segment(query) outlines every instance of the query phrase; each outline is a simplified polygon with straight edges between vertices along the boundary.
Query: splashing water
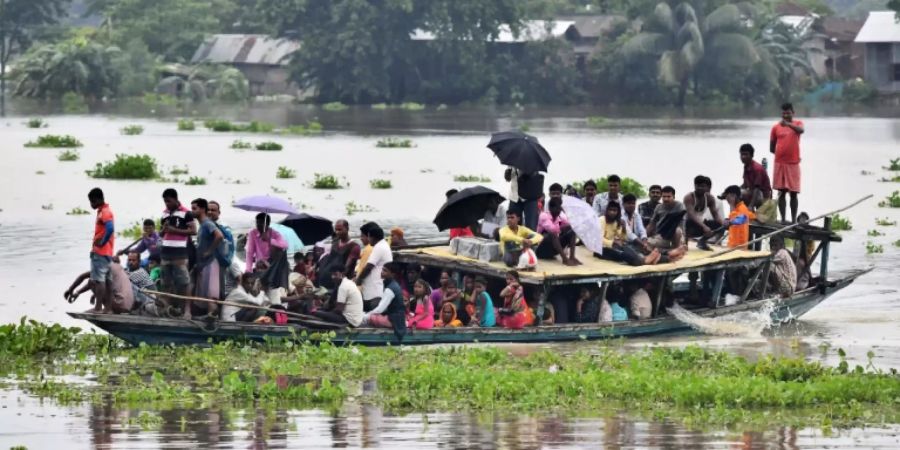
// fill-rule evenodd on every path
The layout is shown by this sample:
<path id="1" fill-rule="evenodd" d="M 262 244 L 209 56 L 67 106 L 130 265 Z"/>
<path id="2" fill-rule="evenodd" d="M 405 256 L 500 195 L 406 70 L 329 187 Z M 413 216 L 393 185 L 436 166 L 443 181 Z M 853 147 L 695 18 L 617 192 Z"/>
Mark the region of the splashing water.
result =
<path id="1" fill-rule="evenodd" d="M 767 301 L 762 307 L 754 311 L 745 311 L 714 318 L 708 317 L 702 317 L 687 310 L 676 304 L 667 309 L 676 319 L 689 325 L 696 330 L 708 334 L 722 336 L 759 337 L 765 329 L 772 325 L 771 313 L 773 312 L 775 305 L 773 301 Z"/>

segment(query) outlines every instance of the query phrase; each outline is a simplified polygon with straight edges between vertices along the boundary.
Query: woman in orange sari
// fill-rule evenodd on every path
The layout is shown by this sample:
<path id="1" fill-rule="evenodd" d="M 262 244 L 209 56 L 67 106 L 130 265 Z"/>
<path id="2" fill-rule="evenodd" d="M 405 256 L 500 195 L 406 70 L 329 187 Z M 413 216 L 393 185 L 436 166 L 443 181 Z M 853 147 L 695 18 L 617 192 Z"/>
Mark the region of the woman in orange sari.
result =
<path id="1" fill-rule="evenodd" d="M 524 291 L 521 285 L 518 272 L 513 270 L 508 272 L 506 276 L 507 286 L 501 291 L 500 295 L 503 300 L 503 306 L 498 309 L 498 317 L 497 322 L 499 326 L 511 329 L 521 329 L 528 324 L 529 314 L 528 307 L 524 297 Z M 533 315 L 530 320 L 533 324 Z"/>

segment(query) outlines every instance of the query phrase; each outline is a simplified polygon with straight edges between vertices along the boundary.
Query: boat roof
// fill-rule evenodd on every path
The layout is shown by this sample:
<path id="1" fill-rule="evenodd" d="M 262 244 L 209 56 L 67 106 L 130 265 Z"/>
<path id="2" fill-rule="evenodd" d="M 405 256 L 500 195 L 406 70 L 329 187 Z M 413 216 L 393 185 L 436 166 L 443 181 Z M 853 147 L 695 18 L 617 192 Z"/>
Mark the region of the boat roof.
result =
<path id="1" fill-rule="evenodd" d="M 674 275 L 698 270 L 706 270 L 758 264 L 771 256 L 769 251 L 736 250 L 719 256 L 722 247 L 711 246 L 715 251 L 698 250 L 692 242 L 688 251 L 683 259 L 675 263 L 639 266 L 635 267 L 625 264 L 597 258 L 588 250 L 583 247 L 576 248 L 576 256 L 583 264 L 579 266 L 565 266 L 559 259 L 539 261 L 537 271 L 520 273 L 522 283 L 537 285 L 547 284 L 552 285 L 586 283 Z M 449 246 L 441 245 L 395 251 L 394 261 L 406 263 L 417 263 L 429 266 L 443 267 L 491 277 L 504 277 L 509 268 L 501 262 L 486 262 L 451 253 Z"/>

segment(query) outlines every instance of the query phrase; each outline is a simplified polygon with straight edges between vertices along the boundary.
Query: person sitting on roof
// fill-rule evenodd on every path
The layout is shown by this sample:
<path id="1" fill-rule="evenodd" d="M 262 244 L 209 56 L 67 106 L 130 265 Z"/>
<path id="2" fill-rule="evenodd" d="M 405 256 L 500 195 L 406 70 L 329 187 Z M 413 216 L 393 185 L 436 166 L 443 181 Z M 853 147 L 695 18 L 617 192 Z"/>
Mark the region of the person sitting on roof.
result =
<path id="1" fill-rule="evenodd" d="M 576 236 L 570 225 L 567 217 L 562 210 L 562 200 L 558 197 L 552 197 L 549 202 L 549 210 L 541 213 L 538 222 L 537 232 L 542 235 L 542 240 L 535 250 L 537 257 L 541 259 L 554 259 L 556 255 L 560 255 L 564 265 L 571 266 L 582 264 L 575 256 L 576 242 Z"/>
<path id="2" fill-rule="evenodd" d="M 500 250 L 503 256 L 503 261 L 509 268 L 517 265 L 524 249 L 528 249 L 535 245 L 539 245 L 543 238 L 541 235 L 524 226 L 520 225 L 521 217 L 520 213 L 516 211 L 507 211 L 507 226 L 500 229 Z"/>
<path id="3" fill-rule="evenodd" d="M 420 278 L 413 283 L 413 291 L 409 301 L 407 316 L 407 327 L 413 329 L 431 329 L 434 325 L 434 315 L 433 306 L 430 298 L 431 288 L 425 280 Z"/>
<path id="4" fill-rule="evenodd" d="M 650 221 L 646 224 L 646 230 L 649 237 L 648 246 L 661 250 L 672 250 L 675 254 L 669 253 L 670 260 L 675 261 L 686 252 L 686 242 L 684 238 L 684 229 L 683 225 L 686 212 L 684 205 L 675 199 L 675 188 L 666 185 L 662 190 L 662 201 L 655 209 Z"/>
<path id="5" fill-rule="evenodd" d="M 685 231 L 688 238 L 695 238 L 704 237 L 709 238 L 713 235 L 713 231 L 720 229 L 724 224 L 721 212 L 718 207 L 715 197 L 711 194 L 712 182 L 710 178 L 703 175 L 697 175 L 694 180 L 694 185 L 695 189 L 684 197 L 683 204 L 686 210 L 687 217 Z"/>
<path id="6" fill-rule="evenodd" d="M 749 239 L 749 233 L 750 221 L 755 219 L 755 215 L 745 204 L 741 199 L 742 195 L 741 188 L 735 185 L 730 185 L 719 198 L 727 201 L 731 209 L 731 211 L 725 223 L 728 227 L 728 248 L 741 247 L 745 247 Z"/>
<path id="7" fill-rule="evenodd" d="M 621 216 L 621 209 L 618 201 L 610 201 L 606 206 L 605 214 L 600 218 L 600 225 L 603 235 L 603 254 L 594 256 L 612 261 L 623 262 L 633 266 L 650 265 L 658 263 L 662 256 L 659 250 L 654 249 L 646 257 L 639 254 L 629 243 L 634 235 L 629 235 L 626 224 Z"/>
<path id="8" fill-rule="evenodd" d="M 453 327 L 460 327 L 464 325 L 457 317 L 457 311 L 453 303 L 445 303 L 440 310 L 439 319 L 434 324 L 434 328 Z"/>

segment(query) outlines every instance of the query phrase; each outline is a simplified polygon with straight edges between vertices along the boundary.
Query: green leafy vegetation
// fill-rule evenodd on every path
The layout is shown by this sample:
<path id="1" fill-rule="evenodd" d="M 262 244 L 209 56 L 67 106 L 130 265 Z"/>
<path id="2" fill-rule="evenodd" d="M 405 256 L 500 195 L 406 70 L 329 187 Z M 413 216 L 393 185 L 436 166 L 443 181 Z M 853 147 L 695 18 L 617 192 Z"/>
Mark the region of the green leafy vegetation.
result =
<path id="1" fill-rule="evenodd" d="M 94 178 L 123 179 L 153 179 L 159 176 L 156 161 L 148 155 L 137 155 L 117 154 L 115 160 L 111 162 L 97 163 L 94 169 L 86 171 L 88 175 Z"/>
<path id="2" fill-rule="evenodd" d="M 30 118 L 26 123 L 26 127 L 36 129 L 40 128 L 44 128 L 48 127 L 48 125 L 43 119 L 37 118 Z"/>
<path id="3" fill-rule="evenodd" d="M 454 175 L 453 179 L 455 182 L 472 183 L 480 182 L 487 183 L 491 182 L 490 178 L 483 175 Z"/>
<path id="4" fill-rule="evenodd" d="M 79 151 L 72 149 L 68 149 L 63 151 L 58 154 L 57 159 L 62 162 L 70 162 L 79 160 L 80 156 Z"/>
<path id="5" fill-rule="evenodd" d="M 313 120 L 304 125 L 292 125 L 282 130 L 282 134 L 287 134 L 303 136 L 307 136 L 318 135 L 322 133 L 323 127 L 321 123 L 317 121 Z"/>
<path id="6" fill-rule="evenodd" d="M 895 226 L 897 225 L 897 221 L 893 221 L 888 218 L 884 217 L 886 218 L 876 218 L 876 225 L 881 226 Z"/>
<path id="7" fill-rule="evenodd" d="M 178 131 L 195 131 L 196 127 L 195 121 L 192 119 L 180 119 L 177 124 Z"/>
<path id="8" fill-rule="evenodd" d="M 296 171 L 285 166 L 279 166 L 276 173 L 276 178 L 283 179 L 291 179 L 296 177 Z"/>
<path id="9" fill-rule="evenodd" d="M 646 198 L 647 192 L 643 184 L 632 178 L 628 177 L 621 177 L 620 188 L 620 192 L 623 194 L 633 193 L 637 198 Z M 608 186 L 607 177 L 598 178 L 594 181 L 597 185 L 597 193 L 608 192 Z M 573 182 L 572 185 L 580 194 L 584 194 L 584 182 Z"/>
<path id="10" fill-rule="evenodd" d="M 238 139 L 234 140 L 230 146 L 231 149 L 250 149 L 254 146 L 249 142 Z"/>
<path id="11" fill-rule="evenodd" d="M 388 137 L 377 140 L 376 147 L 381 148 L 410 148 L 415 147 L 414 143 L 409 139 L 404 139 L 393 137 Z"/>
<path id="12" fill-rule="evenodd" d="M 81 142 L 71 135 L 42 135 L 37 138 L 37 140 L 27 142 L 24 147 L 59 148 L 74 148 L 84 146 Z"/>
<path id="13" fill-rule="evenodd" d="M 392 184 L 391 180 L 385 179 L 371 179 L 370 182 L 370 187 L 374 189 L 392 189 Z"/>
<path id="14" fill-rule="evenodd" d="M 894 191 L 890 196 L 886 197 L 883 201 L 879 202 L 879 207 L 883 207 L 900 208 L 900 191 Z"/>
<path id="15" fill-rule="evenodd" d="M 262 142 L 255 145 L 256 150 L 267 151 L 279 151 L 283 149 L 282 145 L 275 142 L 268 141 L 266 142 Z"/>
<path id="16" fill-rule="evenodd" d="M 886 170 L 893 171 L 900 171 L 900 158 L 894 158 L 896 159 L 891 159 L 889 165 L 883 168 Z"/>
<path id="17" fill-rule="evenodd" d="M 207 180 L 203 177 L 195 176 L 191 176 L 186 180 L 184 184 L 187 185 L 205 185 L 207 184 Z"/>
<path id="18" fill-rule="evenodd" d="M 872 237 L 877 237 L 884 236 L 884 233 L 883 233 L 876 229 L 872 229 L 867 231 L 867 236 Z"/>
<path id="19" fill-rule="evenodd" d="M 315 173 L 314 178 L 311 183 L 311 187 L 314 189 L 324 189 L 328 190 L 335 189 L 340 189 L 345 187 L 343 183 L 335 176 L 330 174 L 319 173 Z"/>
<path id="20" fill-rule="evenodd" d="M 174 176 L 183 175 L 189 174 L 189 166 L 177 167 L 178 166 L 174 167 L 169 170 L 169 174 Z"/>
<path id="21" fill-rule="evenodd" d="M 420 103 L 412 102 L 404 102 L 399 105 L 400 109 L 408 111 L 421 111 L 425 109 L 425 105 Z"/>
<path id="22" fill-rule="evenodd" d="M 63 112 L 67 114 L 85 114 L 89 112 L 88 106 L 84 96 L 74 92 L 65 92 L 62 96 L 61 100 Z"/>
<path id="23" fill-rule="evenodd" d="M 322 105 L 321 106 L 323 110 L 334 112 L 347 110 L 348 106 L 340 102 L 329 102 Z"/>
<path id="24" fill-rule="evenodd" d="M 889 182 L 900 183 L 900 175 L 898 175 L 890 178 L 884 177 L 879 180 L 879 181 L 884 182 Z"/>
<path id="25" fill-rule="evenodd" d="M 849 218 L 841 216 L 840 214 L 835 214 L 832 218 L 831 226 L 833 231 L 847 231 L 852 230 L 852 224 Z"/>
<path id="26" fill-rule="evenodd" d="M 66 215 L 87 215 L 91 212 L 80 207 L 75 207 L 70 210 L 70 211 L 66 212 Z"/>
<path id="27" fill-rule="evenodd" d="M 884 252 L 884 250 L 883 245 L 874 243 L 870 241 L 867 241 L 865 246 L 866 248 L 866 253 L 870 255 L 873 254 L 880 254 Z"/>
<path id="28" fill-rule="evenodd" d="M 893 245 L 896 247 L 900 248 L 900 239 L 899 239 L 895 241 L 894 240 Z"/>
<path id="29" fill-rule="evenodd" d="M 345 211 L 348 216 L 351 216 L 358 213 L 374 212 L 377 210 L 369 205 L 362 204 L 358 204 L 354 201 L 350 201 L 345 204 Z"/>
<path id="30" fill-rule="evenodd" d="M 140 125 L 129 125 L 120 129 L 120 134 L 131 136 L 136 135 L 140 135 L 144 132 L 144 127 Z"/>
<path id="31" fill-rule="evenodd" d="M 233 123 L 227 120 L 219 119 L 211 119 L 204 121 L 204 127 L 215 132 L 238 132 L 261 133 L 269 133 L 275 131 L 275 125 L 267 122 L 253 121 L 247 124 L 241 124 Z"/>

